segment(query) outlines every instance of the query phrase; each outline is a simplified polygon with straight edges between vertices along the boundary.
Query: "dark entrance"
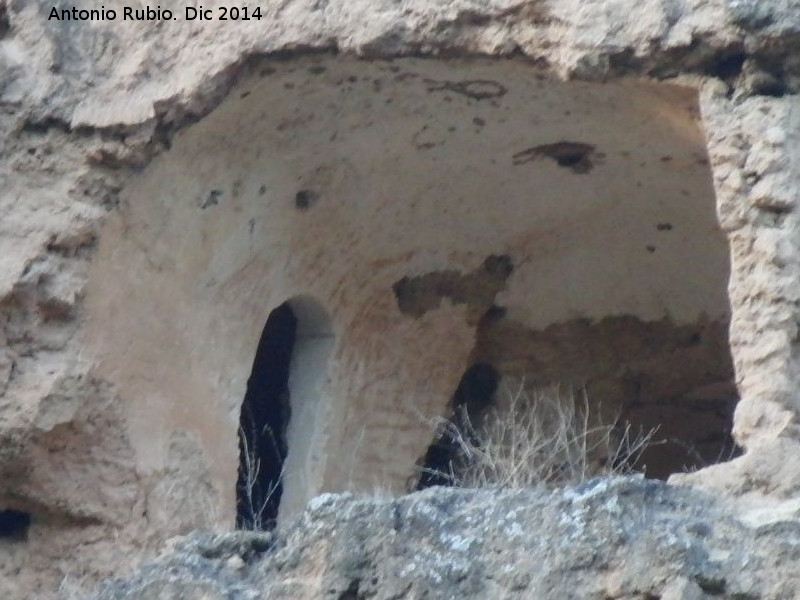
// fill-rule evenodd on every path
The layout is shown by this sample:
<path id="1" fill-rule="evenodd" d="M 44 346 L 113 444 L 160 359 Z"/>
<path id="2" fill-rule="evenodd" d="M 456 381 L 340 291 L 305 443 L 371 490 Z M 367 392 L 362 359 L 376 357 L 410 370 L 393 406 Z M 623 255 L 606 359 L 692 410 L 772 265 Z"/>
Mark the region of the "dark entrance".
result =
<path id="1" fill-rule="evenodd" d="M 492 405 L 499 381 L 499 374 L 490 364 L 478 363 L 468 368 L 462 377 L 451 403 L 451 414 L 449 420 L 454 428 L 442 431 L 428 448 L 422 460 L 419 478 L 415 489 L 420 490 L 435 486 L 453 486 L 453 473 L 457 466 L 459 447 L 453 436 L 454 431 L 468 432 L 471 426 L 478 423 L 485 410 Z"/>
<path id="2" fill-rule="evenodd" d="M 28 529 L 31 523 L 31 518 L 30 514 L 20 511 L 8 509 L 10 510 L 0 510 L 0 539 L 6 539 L 14 541 L 22 541 L 27 539 L 27 535 Z"/>
<path id="3" fill-rule="evenodd" d="M 287 302 L 272 311 L 262 332 L 241 410 L 239 436 L 240 461 L 237 485 L 237 529 L 272 529 L 276 523 L 283 488 L 282 479 L 284 463 L 287 453 L 286 431 L 290 417 L 290 407 L 288 382 L 290 366 L 297 333 L 297 318 Z"/>

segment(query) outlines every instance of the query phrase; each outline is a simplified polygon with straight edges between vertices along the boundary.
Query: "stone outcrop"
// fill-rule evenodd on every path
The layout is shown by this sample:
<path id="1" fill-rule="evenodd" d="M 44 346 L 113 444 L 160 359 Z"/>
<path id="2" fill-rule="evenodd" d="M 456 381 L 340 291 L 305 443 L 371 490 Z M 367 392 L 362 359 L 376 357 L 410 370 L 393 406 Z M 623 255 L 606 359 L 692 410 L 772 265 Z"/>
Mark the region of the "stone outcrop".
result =
<path id="1" fill-rule="evenodd" d="M 0 597 L 50 597 L 67 582 L 93 581 L 128 569 L 170 537 L 196 528 L 229 526 L 235 521 L 239 415 L 261 330 L 271 311 L 288 301 L 300 319 L 302 356 L 329 369 L 306 374 L 297 360 L 289 377 L 295 421 L 287 423 L 286 519 L 318 492 L 383 488 L 400 494 L 432 437 L 424 420 L 444 413 L 464 371 L 475 361 L 490 362 L 507 380 L 585 386 L 601 404 L 665 428 L 702 452 L 697 468 L 737 441 L 745 455 L 694 474 L 673 474 L 672 481 L 713 487 L 735 496 L 793 498 L 800 489 L 799 379 L 800 267 L 797 202 L 800 192 L 800 2 L 726 0 L 645 1 L 475 0 L 385 2 L 283 0 L 266 6 L 260 22 L 187 22 L 179 10 L 170 22 L 60 22 L 39 1 L 0 1 L 0 179 L 0 533 Z M 675 452 L 662 461 L 664 477 L 686 458 Z"/>
<path id="2" fill-rule="evenodd" d="M 118 600 L 290 598 L 533 598 L 702 600 L 716 598 L 780 599 L 796 597 L 800 591 L 796 562 L 797 510 L 767 521 L 709 494 L 638 479 L 592 480 L 579 487 L 551 493 L 544 490 L 508 491 L 493 490 L 469 491 L 437 488 L 391 501 L 331 495 L 318 497 L 296 523 L 277 535 L 245 532 L 216 535 L 194 535 L 177 543 L 174 551 L 140 570 L 133 578 L 106 586 L 95 600 Z"/>

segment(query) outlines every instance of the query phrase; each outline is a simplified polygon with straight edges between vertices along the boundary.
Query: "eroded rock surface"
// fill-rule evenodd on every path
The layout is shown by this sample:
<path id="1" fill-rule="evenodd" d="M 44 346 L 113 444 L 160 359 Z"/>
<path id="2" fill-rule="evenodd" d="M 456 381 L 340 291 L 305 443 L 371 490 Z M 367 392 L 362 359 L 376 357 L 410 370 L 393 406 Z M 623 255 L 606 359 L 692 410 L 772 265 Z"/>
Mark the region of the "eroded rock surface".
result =
<path id="1" fill-rule="evenodd" d="M 435 488 L 390 502 L 331 495 L 319 497 L 294 525 L 278 535 L 245 533 L 192 536 L 177 543 L 176 551 L 143 568 L 132 579 L 107 586 L 95 600 L 307 598 L 448 598 L 629 599 L 698 600 L 716 598 L 778 599 L 795 597 L 800 591 L 800 578 L 796 570 L 798 525 L 795 513 L 769 522 L 754 519 L 725 501 L 700 492 L 634 478 L 591 481 L 566 491 L 463 491 Z"/>
<path id="2" fill-rule="evenodd" d="M 336 397 L 348 400 L 320 421 L 335 460 L 314 491 L 401 483 L 429 440 L 418 417 L 441 413 L 476 347 L 478 315 L 484 308 L 536 338 L 554 324 L 569 331 L 590 319 L 637 315 L 652 325 L 678 312 L 677 326 L 698 326 L 702 311 L 719 332 L 730 319 L 730 349 L 739 397 L 733 432 L 748 454 L 696 476 L 675 477 L 737 494 L 796 496 L 800 488 L 797 416 L 800 405 L 798 197 L 800 132 L 798 46 L 800 3 L 727 0 L 677 2 L 464 0 L 391 3 L 288 0 L 269 4 L 263 20 L 246 23 L 55 23 L 40 2 L 13 0 L 0 3 L 0 181 L 0 511 L 27 514 L 29 524 L 0 541 L 0 597 L 41 597 L 130 568 L 170 536 L 201 526 L 233 524 L 237 415 L 259 330 L 271 309 L 314 283 L 332 303 L 343 346 L 355 340 L 362 350 L 343 356 Z M 435 219 L 420 226 L 413 208 L 361 173 L 365 163 L 381 165 L 382 173 L 437 173 L 434 159 L 452 159 L 472 139 L 493 140 L 474 153 L 479 160 L 440 174 L 479 198 L 486 215 L 498 197 L 525 208 L 456 230 L 451 216 L 482 216 L 459 208 L 459 199 L 418 180 L 418 199 Z M 554 131 L 497 118 L 497 108 L 538 106 L 518 90 L 541 90 L 546 98 L 568 78 L 590 98 L 603 98 L 605 140 L 583 139 L 589 111 L 558 117 L 574 129 Z M 640 169 L 639 153 L 606 142 L 629 129 L 636 104 L 641 107 L 637 123 L 655 123 L 644 171 L 667 183 L 693 181 L 667 220 L 642 203 L 615 204 L 614 193 L 636 185 L 608 174 Z M 525 197 L 535 187 L 521 175 L 541 177 L 605 203 L 580 226 L 563 222 L 558 236 L 531 233 Z M 641 282 L 670 271 L 668 302 L 645 286 L 632 291 L 596 275 L 604 232 L 622 231 L 617 255 L 632 259 Z M 448 282 L 408 316 L 399 311 L 392 285 L 441 273 Z M 374 99 L 404 101 L 409 119 L 358 154 L 362 132 L 378 132 L 389 109 Z M 311 149 L 338 148 L 322 121 L 341 128 L 362 161 L 310 160 Z M 467 286 L 476 297 L 462 298 L 464 278 L 479 272 L 487 257 L 510 255 L 513 274 Z M 374 271 L 353 269 L 346 255 L 334 270 L 319 260 L 349 245 L 366 258 L 383 244 L 393 250 L 375 259 Z M 284 174 L 273 188 L 260 181 L 261 157 L 284 157 L 286 148 L 301 148 L 292 167 L 272 161 L 271 172 Z M 578 250 L 566 280 L 582 286 L 564 289 L 558 263 L 528 259 Z M 350 107 L 317 101 L 317 111 L 301 101 L 308 90 L 318 100 L 341 94 Z M 486 159 L 515 174 L 498 189 L 483 173 L 498 173 Z M 634 230 L 616 226 L 640 208 L 650 220 Z M 683 153 L 657 153 L 662 134 Z M 406 252 L 421 239 L 436 242 L 414 257 Z M 725 357 L 716 357 L 712 376 L 727 375 Z M 539 303 L 532 291 L 568 290 Z M 399 205 L 407 211 L 405 225 L 392 233 Z M 555 216 L 564 212 L 563 198 L 550 194 Z M 678 88 L 629 79 L 670 79 Z M 691 259 L 703 247 L 715 248 L 702 262 Z M 454 57 L 484 57 L 460 61 L 461 74 L 454 76 Z M 713 222 L 713 194 L 724 238 Z M 730 254 L 729 296 L 724 290 Z M 264 257 L 280 257 L 264 269 Z"/>

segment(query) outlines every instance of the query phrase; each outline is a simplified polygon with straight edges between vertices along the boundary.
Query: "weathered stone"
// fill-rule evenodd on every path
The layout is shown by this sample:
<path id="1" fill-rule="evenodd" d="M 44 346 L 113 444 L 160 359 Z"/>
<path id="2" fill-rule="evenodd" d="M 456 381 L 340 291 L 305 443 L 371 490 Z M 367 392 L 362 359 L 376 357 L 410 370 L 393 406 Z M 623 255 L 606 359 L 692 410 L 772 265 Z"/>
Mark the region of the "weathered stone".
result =
<path id="1" fill-rule="evenodd" d="M 632 478 L 590 481 L 579 487 L 553 493 L 538 489 L 514 492 L 497 490 L 463 491 L 436 488 L 388 502 L 333 495 L 319 497 L 299 519 L 276 537 L 264 536 L 257 552 L 241 551 L 251 544 L 252 534 L 194 535 L 187 538 L 174 551 L 145 567 L 127 581 L 107 584 L 96 600 L 143 600 L 153 598 L 310 598 L 411 597 L 576 598 L 699 600 L 718 597 L 775 599 L 793 597 L 800 591 L 800 580 L 795 569 L 797 524 L 794 519 L 773 524 L 770 528 L 754 528 L 739 520 L 737 504 L 704 493 Z"/>
<path id="2" fill-rule="evenodd" d="M 796 202 L 800 188 L 800 62 L 797 58 L 800 6 L 795 0 L 686 2 L 453 0 L 376 3 L 370 0 L 268 3 L 262 20 L 187 22 L 177 8 L 171 23 L 50 21 L 44 4 L 15 0 L 0 3 L 0 181 L 0 507 L 31 516 L 26 541 L 0 539 L 0 597 L 50 597 L 56 590 L 124 571 L 173 535 L 197 526 L 230 526 L 234 519 L 238 415 L 260 330 L 273 307 L 310 293 L 328 313 L 336 339 L 331 372 L 296 378 L 308 389 L 325 385 L 286 432 L 303 451 L 288 455 L 287 515 L 319 491 L 380 488 L 399 493 L 432 436 L 423 421 L 444 412 L 463 372 L 480 352 L 503 361 L 508 377 L 529 376 L 530 365 L 608 397 L 632 397 L 630 372 L 651 374 L 652 415 L 663 414 L 677 398 L 687 411 L 662 417 L 677 424 L 726 387 L 731 360 L 739 397 L 732 432 L 746 455 L 679 481 L 758 499 L 796 496 L 800 398 L 800 255 Z M 674 344 L 683 331 L 709 327 L 717 340 L 730 322 L 730 344 L 702 343 L 700 355 L 647 341 L 647 331 L 659 331 Z M 618 318 L 633 325 L 620 331 L 621 358 L 608 343 L 570 372 L 568 360 Z M 405 314 L 392 286 L 402 280 L 419 283 L 419 304 Z M 479 276 L 486 259 L 508 255 L 514 271 L 501 278 Z M 631 347 L 664 361 L 643 366 L 631 358 Z M 514 333 L 503 343 L 481 344 L 494 330 Z M 329 584 L 346 595 L 359 594 L 345 578 Z M 712 595 L 715 579 L 688 579 Z M 536 340 L 514 356 L 511 339 Z M 104 8 L 122 11 L 122 1 L 108 0 Z"/>

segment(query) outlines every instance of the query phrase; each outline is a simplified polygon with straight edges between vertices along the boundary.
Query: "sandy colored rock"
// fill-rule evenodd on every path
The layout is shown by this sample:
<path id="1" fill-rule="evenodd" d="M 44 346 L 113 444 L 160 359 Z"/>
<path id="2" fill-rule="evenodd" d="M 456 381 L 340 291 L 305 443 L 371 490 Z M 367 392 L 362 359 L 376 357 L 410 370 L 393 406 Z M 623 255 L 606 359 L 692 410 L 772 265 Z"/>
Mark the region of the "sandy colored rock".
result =
<path id="1" fill-rule="evenodd" d="M 481 354 L 502 363 L 508 376 L 529 375 L 530 365 L 610 398 L 645 396 L 648 419 L 675 404 L 712 421 L 696 438 L 724 425 L 738 396 L 732 434 L 747 453 L 739 459 L 676 480 L 749 497 L 796 497 L 799 297 L 798 196 L 800 3 L 793 1 L 614 1 L 278 2 L 265 7 L 263 20 L 239 23 L 185 21 L 72 23 L 49 21 L 43 4 L 12 0 L 0 15 L 0 129 L 0 511 L 15 510 L 31 517 L 26 540 L 0 538 L 0 597 L 47 597 L 128 570 L 172 536 L 200 527 L 231 527 L 234 518 L 239 413 L 260 332 L 272 308 L 312 296 L 331 320 L 330 371 L 296 379 L 324 392 L 306 397 L 303 427 L 292 424 L 287 494 L 294 514 L 317 492 L 382 488 L 401 493 L 432 436 L 424 419 L 444 413 L 465 369 Z M 655 362 L 643 366 L 629 357 L 647 336 L 642 331 L 663 331 L 670 344 L 646 349 Z M 633 335 L 619 355 L 606 340 L 602 324 L 634 322 L 619 335 Z M 514 267 L 502 278 L 481 273 L 492 260 Z M 587 335 L 605 350 L 586 358 Z M 564 356 L 580 356 L 581 372 L 571 372 Z M 691 344 L 687 330 L 713 332 Z M 730 324 L 729 347 L 717 340 Z M 537 344 L 511 347 L 516 338 Z M 681 364 L 697 367 L 685 377 Z"/>

